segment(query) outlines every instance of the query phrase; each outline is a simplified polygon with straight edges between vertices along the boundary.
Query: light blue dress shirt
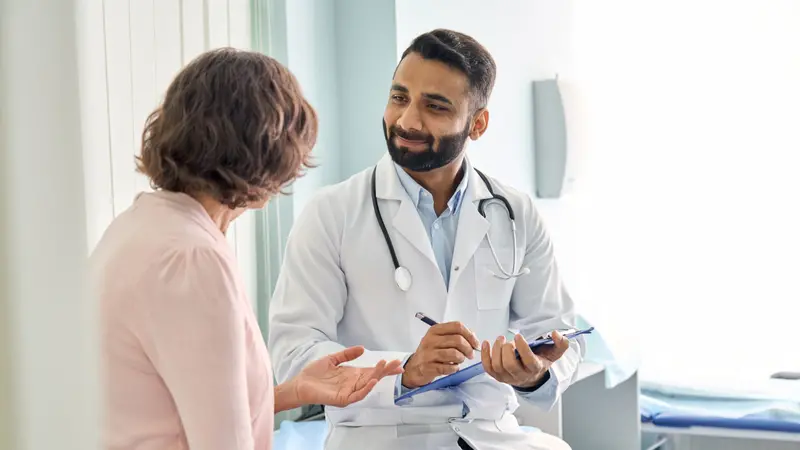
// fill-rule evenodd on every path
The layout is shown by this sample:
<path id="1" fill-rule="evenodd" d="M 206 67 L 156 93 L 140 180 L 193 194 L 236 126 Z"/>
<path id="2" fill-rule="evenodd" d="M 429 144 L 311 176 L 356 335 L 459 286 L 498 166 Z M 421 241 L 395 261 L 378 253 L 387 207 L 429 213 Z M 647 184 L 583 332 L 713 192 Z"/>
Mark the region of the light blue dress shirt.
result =
<path id="1" fill-rule="evenodd" d="M 446 289 L 449 288 L 450 273 L 455 244 L 460 208 L 468 182 L 470 170 L 469 164 L 465 159 L 464 175 L 459 185 L 447 204 L 447 208 L 440 215 L 436 214 L 432 195 L 399 166 L 395 163 L 395 168 L 400 182 L 416 207 L 428 236 Z M 397 376 L 395 391 L 397 395 L 408 391 L 401 383 L 402 377 Z M 408 357 L 403 362 L 403 366 L 407 361 Z"/>
<path id="2" fill-rule="evenodd" d="M 402 185 L 414 204 L 419 214 L 430 241 L 436 261 L 443 278 L 445 289 L 449 287 L 450 272 L 454 250 L 460 208 L 468 182 L 470 169 L 469 164 L 465 159 L 464 175 L 454 194 L 449 200 L 446 208 L 441 215 L 437 215 L 434 209 L 434 203 L 432 195 L 399 166 L 395 163 L 395 168 Z"/>

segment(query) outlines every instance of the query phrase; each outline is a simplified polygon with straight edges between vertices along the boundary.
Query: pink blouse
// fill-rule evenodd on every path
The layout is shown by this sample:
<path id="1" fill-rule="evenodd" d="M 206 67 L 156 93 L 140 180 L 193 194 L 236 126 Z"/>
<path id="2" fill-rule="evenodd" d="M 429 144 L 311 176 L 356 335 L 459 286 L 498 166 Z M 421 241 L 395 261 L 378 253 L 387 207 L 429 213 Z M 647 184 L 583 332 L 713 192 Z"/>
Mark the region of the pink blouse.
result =
<path id="1" fill-rule="evenodd" d="M 106 400 L 105 449 L 170 450 L 184 449 L 205 450 L 271 449 L 274 414 L 273 380 L 268 353 L 255 317 L 245 293 L 235 257 L 224 236 L 198 202 L 183 193 L 156 192 L 141 194 L 130 208 L 115 219 L 91 256 L 92 284 L 101 305 L 103 354 L 106 364 Z"/>

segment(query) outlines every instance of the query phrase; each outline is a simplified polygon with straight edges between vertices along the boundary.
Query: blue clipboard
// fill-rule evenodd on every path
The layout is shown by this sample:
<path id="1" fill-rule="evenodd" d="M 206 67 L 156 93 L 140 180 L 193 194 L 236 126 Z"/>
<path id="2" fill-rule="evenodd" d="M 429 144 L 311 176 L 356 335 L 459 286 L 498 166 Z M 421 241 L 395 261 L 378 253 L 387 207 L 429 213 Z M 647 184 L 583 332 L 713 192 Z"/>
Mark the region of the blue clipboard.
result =
<path id="1" fill-rule="evenodd" d="M 477 362 L 459 371 L 436 380 L 428 384 L 405 393 L 395 399 L 395 404 L 397 405 L 417 395 L 430 391 L 444 389 L 459 385 L 472 378 L 486 372 L 485 371 L 481 362 Z M 563 336 L 569 339 L 573 339 L 578 336 L 591 333 L 594 329 L 594 326 L 583 330 L 578 330 L 563 334 Z M 540 346 L 554 343 L 551 337 L 546 337 L 530 342 L 529 346 L 532 350 Z M 518 352 L 516 352 L 517 357 L 519 358 Z"/>

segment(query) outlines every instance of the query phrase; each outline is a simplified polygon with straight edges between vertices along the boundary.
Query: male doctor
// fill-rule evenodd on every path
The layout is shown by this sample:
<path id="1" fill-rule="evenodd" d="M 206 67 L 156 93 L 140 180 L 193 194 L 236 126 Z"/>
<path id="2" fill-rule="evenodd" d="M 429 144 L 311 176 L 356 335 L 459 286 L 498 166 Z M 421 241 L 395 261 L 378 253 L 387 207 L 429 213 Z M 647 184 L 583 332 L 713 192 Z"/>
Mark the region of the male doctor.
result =
<path id="1" fill-rule="evenodd" d="M 465 156 L 466 141 L 479 139 L 489 124 L 487 104 L 495 79 L 496 65 L 487 50 L 469 36 L 449 30 L 437 30 L 418 36 L 404 53 L 394 75 L 382 123 L 389 153 L 374 167 L 343 182 L 323 189 L 309 204 L 296 221 L 288 241 L 282 270 L 270 306 L 269 346 L 278 383 L 291 378 L 312 361 L 352 345 L 364 345 L 368 351 L 352 364 L 369 366 L 381 359 L 404 359 L 405 373 L 384 379 L 365 400 L 345 408 L 328 408 L 325 413 L 330 427 L 326 449 L 569 449 L 562 440 L 539 432 L 522 432 L 514 415 L 519 398 L 548 409 L 571 383 L 583 353 L 583 340 L 568 340 L 555 333 L 555 344 L 534 354 L 522 336 L 532 339 L 552 331 L 576 326 L 572 301 L 562 286 L 550 239 L 530 197 L 490 177 L 484 181 Z M 482 362 L 487 373 L 449 390 L 432 391 L 415 397 L 407 404 L 395 405 L 395 397 L 473 362 Z M 501 202 L 486 203 L 481 214 L 481 201 L 493 198 L 492 194 L 506 198 L 517 222 L 514 237 L 508 212 Z M 439 324 L 430 326 L 414 316 L 421 311 Z"/>

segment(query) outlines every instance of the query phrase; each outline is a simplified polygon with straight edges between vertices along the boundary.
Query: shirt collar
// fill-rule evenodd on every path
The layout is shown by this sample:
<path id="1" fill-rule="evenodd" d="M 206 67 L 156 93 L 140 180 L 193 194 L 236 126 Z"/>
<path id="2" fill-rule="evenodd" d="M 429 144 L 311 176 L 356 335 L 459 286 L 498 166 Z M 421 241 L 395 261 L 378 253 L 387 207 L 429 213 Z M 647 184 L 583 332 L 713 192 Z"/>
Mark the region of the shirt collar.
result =
<path id="1" fill-rule="evenodd" d="M 401 184 L 411 199 L 414 205 L 418 208 L 420 201 L 424 194 L 430 195 L 430 193 L 420 185 L 401 167 L 397 164 L 393 163 L 397 174 Z M 456 213 L 463 199 L 468 183 L 471 166 L 467 158 L 464 158 L 463 168 L 464 173 L 460 182 L 453 195 L 448 202 L 448 207 L 451 213 Z"/>

